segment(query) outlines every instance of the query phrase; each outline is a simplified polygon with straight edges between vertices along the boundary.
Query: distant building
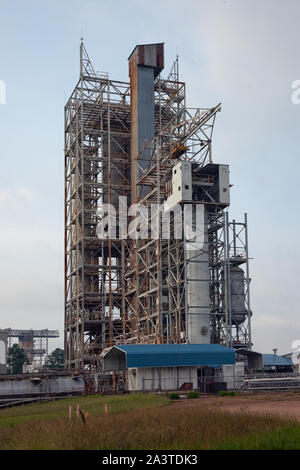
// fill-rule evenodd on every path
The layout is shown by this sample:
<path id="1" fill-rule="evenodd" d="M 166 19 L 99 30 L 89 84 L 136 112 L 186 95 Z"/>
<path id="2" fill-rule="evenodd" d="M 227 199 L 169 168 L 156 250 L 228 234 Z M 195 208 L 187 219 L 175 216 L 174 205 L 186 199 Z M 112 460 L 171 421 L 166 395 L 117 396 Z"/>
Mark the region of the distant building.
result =
<path id="1" fill-rule="evenodd" d="M 278 373 L 282 372 L 283 373 L 293 372 L 293 363 L 291 359 L 285 356 L 281 356 L 276 354 L 263 354 L 263 368 L 264 372 Z"/>
<path id="2" fill-rule="evenodd" d="M 29 329 L 27 330 L 6 328 L 8 329 L 0 329 L 0 374 L 7 373 L 7 356 L 8 348 L 11 347 L 11 342 L 12 338 L 18 338 L 19 345 L 25 352 L 28 363 L 23 365 L 23 373 L 29 373 L 33 372 L 36 367 L 40 367 L 47 362 L 48 354 L 48 343 L 49 339 L 59 337 L 59 330 L 50 330 L 46 329 L 38 330 Z"/>

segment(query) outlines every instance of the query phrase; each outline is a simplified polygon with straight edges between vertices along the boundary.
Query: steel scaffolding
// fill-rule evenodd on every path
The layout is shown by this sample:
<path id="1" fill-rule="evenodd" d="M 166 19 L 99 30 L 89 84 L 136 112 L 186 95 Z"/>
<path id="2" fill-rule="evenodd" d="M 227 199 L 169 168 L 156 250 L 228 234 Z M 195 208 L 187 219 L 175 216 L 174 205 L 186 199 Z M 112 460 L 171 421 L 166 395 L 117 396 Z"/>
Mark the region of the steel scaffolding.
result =
<path id="1" fill-rule="evenodd" d="M 128 250 L 126 241 L 110 237 L 101 240 L 97 237 L 98 209 L 105 203 L 113 203 L 118 195 L 126 196 L 130 189 L 130 181 L 128 177 L 130 158 L 129 150 L 130 126 L 129 83 L 110 80 L 108 74 L 96 73 L 93 68 L 84 45 L 80 46 L 80 78 L 65 107 L 65 343 L 66 365 L 73 368 L 82 368 L 87 364 L 92 368 L 99 368 L 99 355 L 104 347 L 112 344 L 114 336 L 122 336 L 123 330 L 121 315 L 124 292 L 123 274 Z"/>

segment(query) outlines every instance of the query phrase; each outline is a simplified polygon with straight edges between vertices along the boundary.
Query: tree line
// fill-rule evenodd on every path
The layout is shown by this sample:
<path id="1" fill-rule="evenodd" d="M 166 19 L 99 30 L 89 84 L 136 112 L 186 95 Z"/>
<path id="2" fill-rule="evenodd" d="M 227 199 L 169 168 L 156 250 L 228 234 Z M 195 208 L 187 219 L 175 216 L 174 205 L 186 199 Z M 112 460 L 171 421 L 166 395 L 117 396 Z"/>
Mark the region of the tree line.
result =
<path id="1" fill-rule="evenodd" d="M 28 359 L 26 354 L 23 348 L 21 348 L 18 344 L 14 344 L 13 346 L 8 349 L 7 357 L 8 373 L 13 374 L 21 374 L 23 371 L 23 366 L 28 364 Z M 64 367 L 64 352 L 61 348 L 56 348 L 48 357 L 46 364 L 43 367 L 49 370 L 62 370 Z"/>

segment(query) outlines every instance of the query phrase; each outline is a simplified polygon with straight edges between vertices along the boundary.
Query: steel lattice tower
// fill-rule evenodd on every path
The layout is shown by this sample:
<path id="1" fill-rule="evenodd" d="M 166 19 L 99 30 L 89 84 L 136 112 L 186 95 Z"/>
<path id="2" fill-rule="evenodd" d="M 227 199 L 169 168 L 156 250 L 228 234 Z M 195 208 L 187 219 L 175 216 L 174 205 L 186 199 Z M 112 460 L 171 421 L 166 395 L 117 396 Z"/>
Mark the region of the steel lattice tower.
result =
<path id="1" fill-rule="evenodd" d="M 166 199 L 173 167 L 179 161 L 191 162 L 200 169 L 212 163 L 211 143 L 215 119 L 222 105 L 211 108 L 189 108 L 186 104 L 185 84 L 179 80 L 178 57 L 174 63 L 167 78 L 162 78 L 163 60 L 163 44 L 136 46 L 129 59 L 130 83 L 111 80 L 107 74 L 95 72 L 83 43 L 80 49 L 80 78 L 65 107 L 65 358 L 67 367 L 101 369 L 100 354 L 103 349 L 114 344 L 141 343 L 187 342 L 187 318 L 190 309 L 186 292 L 189 281 L 187 273 L 188 260 L 184 247 L 184 241 L 174 237 L 175 216 L 170 216 L 170 238 L 166 240 L 161 231 L 161 211 L 151 212 L 152 204 L 163 205 Z M 208 237 L 206 250 L 209 264 L 210 332 L 211 342 L 251 349 L 249 277 L 247 219 L 242 223 L 228 222 L 228 214 L 224 207 L 207 200 Z M 145 208 L 143 222 L 149 235 L 148 239 L 121 238 L 119 196 L 126 207 L 135 202 Z M 115 205 L 117 224 L 115 234 L 111 231 L 109 218 L 107 238 L 98 238 L 96 225 L 103 219 L 98 210 L 107 203 Z M 245 309 L 238 313 L 233 284 L 240 287 L 241 273 L 237 266 L 246 266 L 242 281 L 245 288 Z M 154 218 L 159 228 L 154 238 L 149 227 Z M 149 103 L 142 95 L 144 89 L 151 98 Z M 194 199 L 193 205 L 204 202 Z"/>

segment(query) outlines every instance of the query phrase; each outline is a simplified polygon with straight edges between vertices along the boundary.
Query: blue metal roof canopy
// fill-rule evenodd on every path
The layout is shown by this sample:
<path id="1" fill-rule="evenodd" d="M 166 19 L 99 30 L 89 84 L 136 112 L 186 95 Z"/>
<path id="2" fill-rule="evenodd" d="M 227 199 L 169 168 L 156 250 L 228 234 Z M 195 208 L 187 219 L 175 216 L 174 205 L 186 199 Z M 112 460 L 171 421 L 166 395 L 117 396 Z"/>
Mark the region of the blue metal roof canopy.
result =
<path id="1" fill-rule="evenodd" d="M 293 366 L 293 363 L 291 359 L 273 354 L 263 354 L 263 365 L 266 366 Z"/>
<path id="2" fill-rule="evenodd" d="M 216 365 L 231 364 L 235 364 L 235 351 L 224 346 L 216 344 L 134 344 L 132 345 L 123 345 L 113 346 L 104 356 L 108 355 L 113 350 L 120 350 L 124 352 L 126 356 L 126 368 L 151 367 L 171 367 L 194 366 L 207 366 L 216 367 Z"/>

